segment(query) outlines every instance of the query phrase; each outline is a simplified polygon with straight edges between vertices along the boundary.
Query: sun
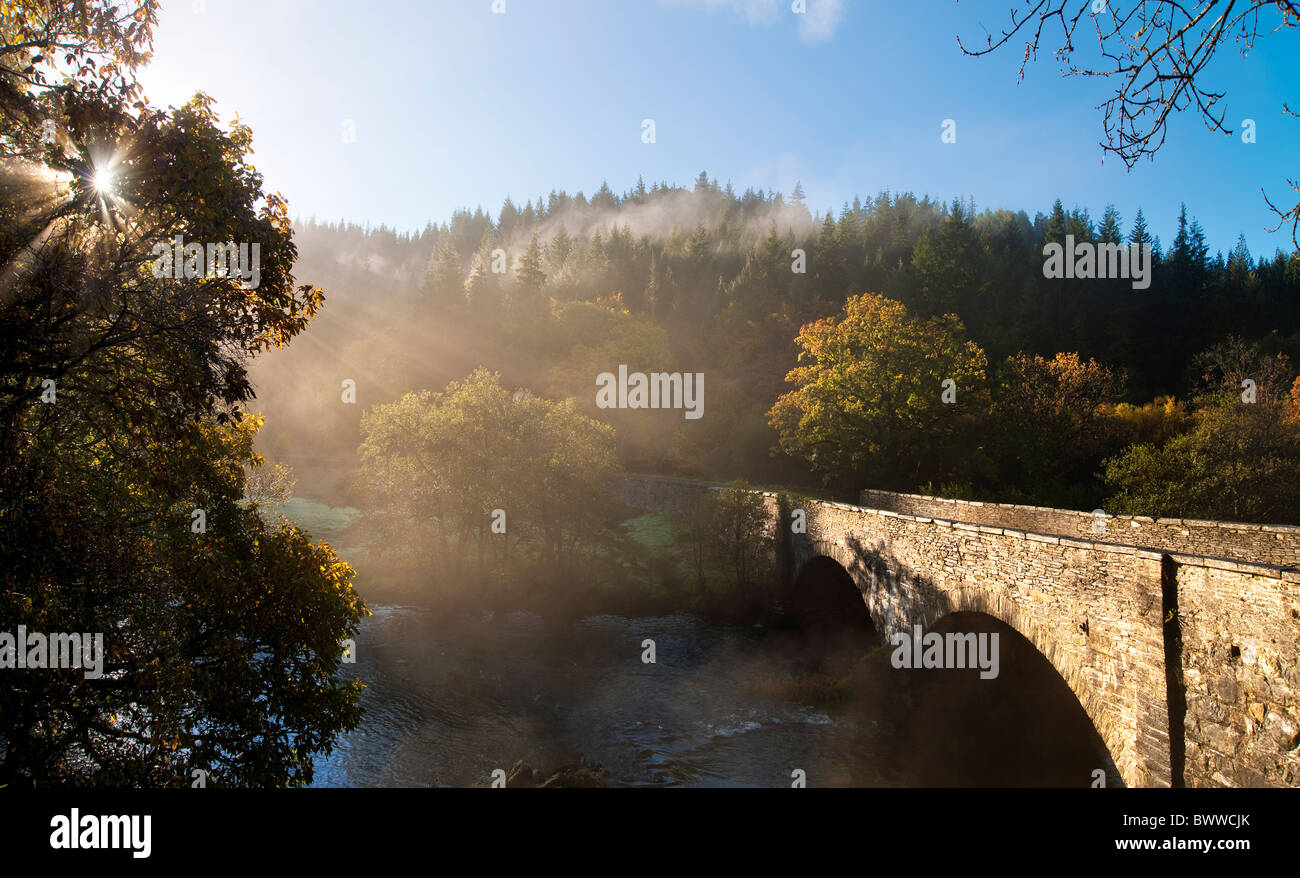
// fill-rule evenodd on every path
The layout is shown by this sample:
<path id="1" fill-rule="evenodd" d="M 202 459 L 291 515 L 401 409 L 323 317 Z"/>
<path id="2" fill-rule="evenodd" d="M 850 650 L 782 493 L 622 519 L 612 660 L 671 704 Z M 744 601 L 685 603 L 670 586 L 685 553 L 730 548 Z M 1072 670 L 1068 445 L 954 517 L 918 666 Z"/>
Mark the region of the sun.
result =
<path id="1" fill-rule="evenodd" d="M 116 176 L 112 170 L 106 168 L 96 171 L 93 178 L 93 184 L 96 191 L 105 196 L 110 196 L 114 194 L 114 189 L 116 182 Z"/>

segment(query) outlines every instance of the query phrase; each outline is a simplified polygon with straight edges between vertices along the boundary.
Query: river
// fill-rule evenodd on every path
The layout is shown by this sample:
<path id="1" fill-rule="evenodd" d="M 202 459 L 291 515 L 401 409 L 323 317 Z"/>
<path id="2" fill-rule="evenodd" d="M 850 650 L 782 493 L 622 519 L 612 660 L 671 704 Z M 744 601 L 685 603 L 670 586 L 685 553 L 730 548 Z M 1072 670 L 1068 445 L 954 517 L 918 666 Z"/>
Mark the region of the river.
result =
<path id="1" fill-rule="evenodd" d="M 357 636 L 357 664 L 342 666 L 365 682 L 363 723 L 339 740 L 333 752 L 316 760 L 314 787 L 402 787 L 463 786 L 480 783 L 519 760 L 547 771 L 566 764 L 600 764 L 610 787 L 790 787 L 795 770 L 803 771 L 808 786 L 1017 785 L 1027 783 L 1087 786 L 1097 747 L 1068 722 L 1069 705 L 1047 712 L 1041 700 L 1031 706 L 1034 722 L 1026 724 L 1023 711 L 1001 712 L 1002 722 L 973 722 L 969 712 L 992 702 L 986 689 L 964 700 L 948 690 L 912 685 L 917 677 L 890 668 L 885 651 L 858 672 L 857 695 L 846 704 L 792 697 L 789 686 L 770 685 L 826 663 L 825 656 L 814 660 L 786 634 L 753 627 L 709 624 L 687 614 L 635 619 L 597 614 L 557 625 L 529 612 L 441 612 L 427 608 L 378 605 Z M 645 639 L 654 640 L 655 663 L 642 662 Z M 1030 742 L 1013 740 L 1024 730 Z"/>

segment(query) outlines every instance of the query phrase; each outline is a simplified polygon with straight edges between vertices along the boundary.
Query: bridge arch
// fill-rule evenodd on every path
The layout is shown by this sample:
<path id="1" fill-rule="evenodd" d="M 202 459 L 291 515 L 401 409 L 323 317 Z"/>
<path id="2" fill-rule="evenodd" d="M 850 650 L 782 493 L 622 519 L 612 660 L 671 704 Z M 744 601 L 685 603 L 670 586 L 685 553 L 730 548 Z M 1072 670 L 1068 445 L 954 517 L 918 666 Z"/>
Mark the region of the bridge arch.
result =
<path id="1" fill-rule="evenodd" d="M 803 624 L 818 629 L 858 629 L 874 632 L 874 625 L 870 612 L 856 581 L 838 561 L 824 554 L 809 558 L 800 568 L 789 596 L 790 608 Z"/>
<path id="2" fill-rule="evenodd" d="M 955 782 L 983 786 L 1121 786 L 1125 785 L 1109 749 L 1081 702 L 1041 651 L 1013 627 L 988 614 L 960 611 L 941 616 L 926 628 L 927 633 L 984 637 L 986 646 L 997 636 L 997 677 L 984 678 L 979 664 L 966 670 L 914 673 L 908 681 L 912 707 L 903 721 L 910 726 L 907 735 L 924 759 L 922 785 L 950 786 Z"/>
<path id="3" fill-rule="evenodd" d="M 1103 764 L 1096 766 L 1106 772 L 1106 785 L 1139 785 L 1141 779 L 1124 768 L 1131 762 L 1122 758 L 1129 752 L 1120 721 L 1113 715 L 1101 693 L 1096 691 L 1076 659 L 1076 652 L 1063 648 L 1056 641 L 1057 630 L 1047 628 L 1026 613 L 1002 588 L 992 583 L 963 581 L 962 586 L 939 586 L 924 576 L 907 570 L 879 546 L 873 550 L 855 539 L 827 540 L 810 537 L 796 543 L 794 587 L 797 591 L 805 571 L 814 565 L 823 569 L 827 561 L 831 561 L 853 581 L 875 628 L 885 643 L 893 632 L 909 631 L 918 623 L 928 632 L 946 618 L 975 615 L 989 618 L 1005 626 L 1030 645 L 1064 683 L 1096 733 Z"/>

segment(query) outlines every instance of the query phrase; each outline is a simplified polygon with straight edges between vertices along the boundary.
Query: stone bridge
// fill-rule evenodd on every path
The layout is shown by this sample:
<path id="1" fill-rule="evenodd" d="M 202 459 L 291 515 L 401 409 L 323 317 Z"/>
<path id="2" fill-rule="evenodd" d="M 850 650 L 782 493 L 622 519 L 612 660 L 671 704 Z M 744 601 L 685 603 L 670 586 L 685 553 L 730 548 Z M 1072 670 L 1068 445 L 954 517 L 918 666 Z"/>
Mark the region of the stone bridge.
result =
<path id="1" fill-rule="evenodd" d="M 928 629 L 944 615 L 975 611 L 1001 620 L 1033 643 L 1071 689 L 1107 747 L 1115 768 L 1128 786 L 1300 786 L 1300 528 L 1099 515 L 1035 507 L 977 503 L 864 490 L 861 506 L 760 493 L 771 517 L 773 556 L 789 588 L 805 588 L 800 576 L 814 558 L 833 558 L 855 583 L 878 631 L 885 635 L 921 624 Z M 627 505 L 672 516 L 684 514 L 696 499 L 726 487 L 657 477 L 628 476 L 622 489 Z M 796 508 L 805 511 L 806 533 L 795 533 Z"/>

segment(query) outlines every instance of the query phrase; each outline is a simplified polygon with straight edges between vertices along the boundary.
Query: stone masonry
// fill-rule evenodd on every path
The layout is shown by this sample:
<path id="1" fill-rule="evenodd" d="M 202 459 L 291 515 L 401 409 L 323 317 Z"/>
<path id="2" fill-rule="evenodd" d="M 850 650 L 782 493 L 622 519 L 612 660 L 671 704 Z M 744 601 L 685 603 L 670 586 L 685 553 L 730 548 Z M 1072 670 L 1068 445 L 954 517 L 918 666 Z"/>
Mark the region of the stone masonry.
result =
<path id="1" fill-rule="evenodd" d="M 985 613 L 1015 628 L 1048 659 L 1091 718 L 1124 782 L 1131 786 L 1300 786 L 1300 569 L 1300 529 L 1108 516 L 1104 532 L 1094 533 L 1096 517 L 1086 513 L 865 491 L 862 506 L 806 500 L 807 534 L 792 537 L 796 573 L 817 555 L 835 559 L 856 582 L 878 630 L 887 634 L 962 611 Z M 693 497 L 723 487 L 655 477 L 629 476 L 622 488 L 627 505 L 671 515 L 683 514 Z M 790 522 L 778 522 L 778 495 L 762 492 L 778 535 Z"/>

